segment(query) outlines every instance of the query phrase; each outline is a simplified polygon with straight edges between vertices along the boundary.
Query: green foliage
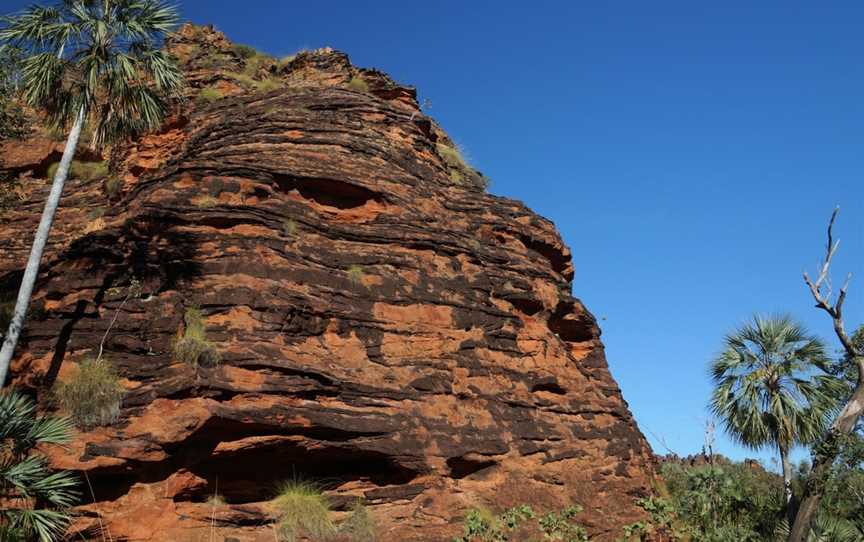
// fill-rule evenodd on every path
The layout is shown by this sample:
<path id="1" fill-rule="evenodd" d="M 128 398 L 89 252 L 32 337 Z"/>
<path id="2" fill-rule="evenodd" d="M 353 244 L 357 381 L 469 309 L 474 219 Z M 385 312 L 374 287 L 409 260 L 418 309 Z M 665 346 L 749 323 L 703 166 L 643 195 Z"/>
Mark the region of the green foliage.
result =
<path id="1" fill-rule="evenodd" d="M 539 520 L 539 524 L 544 536 L 544 540 L 566 542 L 588 542 L 588 537 L 586 531 L 580 526 L 574 522 L 575 516 L 583 510 L 580 506 L 570 506 L 558 513 L 549 513 L 543 516 Z"/>
<path id="2" fill-rule="evenodd" d="M 52 542 L 62 540 L 70 520 L 71 508 L 77 504 L 80 497 L 77 478 L 70 472 L 51 469 L 49 461 L 41 451 L 45 446 L 66 444 L 71 439 L 72 423 L 68 418 L 38 415 L 35 403 L 18 392 L 6 390 L 0 393 L 0 494 L 2 501 L 0 508 L 0 540 L 14 542 L 37 540 L 41 542 Z"/>
<path id="3" fill-rule="evenodd" d="M 453 542 L 505 542 L 521 540 L 517 533 L 533 532 L 542 534 L 542 539 L 546 541 L 567 542 L 587 542 L 588 538 L 584 528 L 575 522 L 575 516 L 583 510 L 579 505 L 570 506 L 559 512 L 550 512 L 538 518 L 530 506 L 524 504 L 506 510 L 498 516 L 483 508 L 470 509 L 465 517 L 463 528 L 463 536 L 456 538 Z"/>
<path id="4" fill-rule="evenodd" d="M 353 90 L 358 92 L 369 93 L 369 87 L 365 80 L 358 76 L 353 76 L 348 84 L 348 87 Z"/>
<path id="5" fill-rule="evenodd" d="M 27 136 L 31 129 L 31 119 L 26 115 L 17 98 L 18 92 L 17 86 L 20 78 L 22 58 L 21 51 L 13 47 L 0 48 L 0 142 L 7 139 L 21 139 Z"/>
<path id="6" fill-rule="evenodd" d="M 87 181 L 92 181 L 104 178 L 108 176 L 109 172 L 108 161 L 88 162 L 74 160 L 70 166 L 69 179 L 77 179 Z M 59 166 L 59 162 L 55 162 L 48 167 L 47 172 L 48 180 L 53 179 Z"/>
<path id="7" fill-rule="evenodd" d="M 200 366 L 211 367 L 219 364 L 221 360 L 221 355 L 214 345 L 207 339 L 203 316 L 200 309 L 192 307 L 186 310 L 184 317 L 185 328 L 182 336 L 175 340 L 173 349 L 174 357 L 178 360 L 196 367 Z"/>
<path id="8" fill-rule="evenodd" d="M 200 89 L 195 101 L 200 105 L 211 103 L 226 97 L 223 91 L 217 87 L 213 86 L 207 86 Z"/>
<path id="9" fill-rule="evenodd" d="M 68 412 L 78 427 L 86 430 L 98 426 L 109 425 L 117 421 L 124 393 L 120 377 L 110 362 L 103 358 L 98 360 L 87 359 L 80 364 L 78 372 L 67 381 L 58 384 L 55 393 L 56 401 L 61 409 Z"/>
<path id="10" fill-rule="evenodd" d="M 771 537 L 778 521 L 783 517 L 785 507 L 781 479 L 763 472 L 755 471 L 744 465 L 707 466 L 688 468 L 666 463 L 661 470 L 673 499 L 670 503 L 674 508 L 665 508 L 660 516 L 667 520 L 664 526 L 670 527 L 673 514 L 678 516 L 686 527 L 685 532 L 701 540 L 718 541 L 730 539 L 745 541 L 761 541 Z M 653 521 L 658 513 L 648 509 Z"/>
<path id="11" fill-rule="evenodd" d="M 338 529 L 340 533 L 344 533 L 351 542 L 375 542 L 377 539 L 377 526 L 374 519 L 362 502 L 358 501 L 352 508 L 349 516 L 340 524 Z"/>
<path id="12" fill-rule="evenodd" d="M 261 54 L 253 47 L 248 45 L 242 44 L 235 44 L 233 47 L 234 52 L 239 56 L 244 59 L 249 59 Z"/>
<path id="13" fill-rule="evenodd" d="M 281 541 L 294 542 L 303 537 L 308 537 L 316 540 L 329 538 L 337 533 L 337 529 L 330 516 L 330 509 L 328 500 L 322 493 L 319 487 L 312 483 L 298 480 L 284 482 L 279 486 L 275 504 L 279 512 L 278 532 Z"/>
<path id="14" fill-rule="evenodd" d="M 183 77 L 171 56 L 161 48 L 162 38 L 175 27 L 179 19 L 175 9 L 157 0 L 142 0 L 135 2 L 114 2 L 111 9 L 103 9 L 102 2 L 58 2 L 50 7 L 34 5 L 4 20 L 5 25 L 0 31 L 0 41 L 21 51 L 22 59 L 20 81 L 24 101 L 47 112 L 49 124 L 60 126 L 72 125 L 81 110 L 94 125 L 93 142 L 99 146 L 159 127 L 170 108 L 170 100 L 181 97 Z"/>
<path id="15" fill-rule="evenodd" d="M 649 513 L 650 520 L 629 525 L 624 530 L 624 540 L 652 540 L 656 538 L 667 540 L 716 542 L 739 541 L 743 542 L 784 541 L 788 532 L 782 479 L 777 476 L 746 464 L 725 463 L 721 465 L 692 467 L 673 463 L 665 463 L 661 470 L 669 495 L 669 499 L 651 498 L 641 499 L 636 503 Z M 825 496 L 815 526 L 808 540 L 812 542 L 850 542 L 864 539 L 864 473 L 861 469 L 860 457 L 852 457 L 852 464 L 845 463 L 837 465 L 833 476 L 827 482 Z M 799 469 L 798 474 L 802 479 L 807 473 L 806 465 Z M 800 494 L 801 484 L 799 479 L 795 486 L 796 494 Z"/>
<path id="16" fill-rule="evenodd" d="M 297 230 L 297 223 L 292 219 L 284 219 L 282 223 L 283 234 L 288 237 L 292 237 L 296 234 Z"/>

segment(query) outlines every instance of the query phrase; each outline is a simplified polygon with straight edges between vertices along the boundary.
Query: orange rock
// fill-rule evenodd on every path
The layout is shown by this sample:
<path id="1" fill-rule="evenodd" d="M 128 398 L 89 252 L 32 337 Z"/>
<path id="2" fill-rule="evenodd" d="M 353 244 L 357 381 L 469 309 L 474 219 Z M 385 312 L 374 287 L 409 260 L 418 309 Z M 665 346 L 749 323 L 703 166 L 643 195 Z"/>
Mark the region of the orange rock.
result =
<path id="1" fill-rule="evenodd" d="M 301 476 L 321 483 L 339 514 L 358 498 L 366 500 L 387 541 L 451 540 L 466 509 L 478 505 L 499 509 L 527 502 L 538 510 L 558 510 L 577 502 L 586 509 L 578 518 L 598 540 L 615 540 L 623 525 L 644 518 L 633 500 L 651 492 L 652 455 L 608 370 L 596 320 L 571 293 L 572 259 L 553 224 L 516 201 L 483 193 L 477 172 L 466 171 L 460 185 L 436 149 L 447 135 L 419 111 L 413 92 L 378 72 L 354 68 L 343 53 L 321 50 L 304 54 L 270 72 L 289 86 L 266 94 L 245 92 L 182 112 L 165 129 L 118 150 L 114 158 L 126 183 L 117 201 L 107 202 L 97 182 L 70 181 L 44 262 L 33 311 L 14 368 L 18 383 L 46 391 L 70 361 L 94 353 L 117 310 L 121 311 L 106 341 L 106 354 L 125 378 L 127 391 L 119 423 L 81 435 L 56 463 L 86 472 L 94 492 L 86 527 L 101 523 L 116 540 L 172 540 L 272 540 L 276 515 L 269 503 L 278 481 Z M 0 225 L 0 289 L 14 290 L 17 271 L 23 267 L 45 192 L 38 189 Z M 207 52 L 219 51 L 229 68 L 240 62 L 225 37 L 211 29 L 186 26 L 171 44 L 184 54 L 191 85 L 212 84 L 222 67 L 206 68 Z M 201 308 L 209 339 L 221 354 L 221 365 L 192 367 L 176 360 L 171 349 L 188 307 Z M 104 207 L 105 228 L 84 234 L 88 212 Z M 20 162 L 39 164 L 55 147 L 18 144 L 35 155 Z M 142 282 L 142 295 L 123 304 L 126 286 L 133 277 Z M 352 76 L 362 72 L 370 93 L 343 88 Z M 227 504 L 206 502 L 217 492 Z"/>

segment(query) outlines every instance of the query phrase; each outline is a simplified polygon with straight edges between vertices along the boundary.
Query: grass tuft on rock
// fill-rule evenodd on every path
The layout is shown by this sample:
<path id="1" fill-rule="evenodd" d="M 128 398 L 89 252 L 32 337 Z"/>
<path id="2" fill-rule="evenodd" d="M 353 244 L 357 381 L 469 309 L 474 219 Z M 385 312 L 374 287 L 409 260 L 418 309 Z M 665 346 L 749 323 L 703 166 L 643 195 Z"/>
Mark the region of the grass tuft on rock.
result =
<path id="1" fill-rule="evenodd" d="M 348 83 L 348 87 L 353 90 L 358 92 L 369 93 L 369 87 L 365 80 L 355 75 Z"/>
<path id="2" fill-rule="evenodd" d="M 55 393 L 56 401 L 59 407 L 68 413 L 78 427 L 86 430 L 99 426 L 110 425 L 118 420 L 124 392 L 120 377 L 111 363 L 103 358 L 98 360 L 86 359 L 80 364 L 78 372 L 66 381 L 58 384 Z"/>
<path id="3" fill-rule="evenodd" d="M 320 488 L 313 483 L 300 480 L 285 481 L 279 486 L 275 502 L 279 515 L 278 531 L 280 540 L 287 542 L 295 542 L 303 537 L 319 540 L 330 538 L 337 533 L 337 529 L 330 516 L 330 508 L 328 500 L 322 493 Z"/>
<path id="4" fill-rule="evenodd" d="M 350 514 L 339 526 L 339 532 L 345 534 L 351 542 L 375 542 L 377 539 L 377 526 L 374 519 L 362 501 L 358 501 L 353 506 Z"/>
<path id="5" fill-rule="evenodd" d="M 175 358 L 194 367 L 201 366 L 213 367 L 219 364 L 221 360 L 221 355 L 215 346 L 207 339 L 203 316 L 199 308 L 188 308 L 184 316 L 185 329 L 182 336 L 175 340 L 173 348 Z"/>
<path id="6" fill-rule="evenodd" d="M 224 92 L 219 88 L 212 86 L 202 87 L 196 98 L 196 102 L 201 105 L 211 103 L 221 99 L 225 97 Z"/>
<path id="7" fill-rule="evenodd" d="M 346 273 L 349 280 L 352 284 L 362 284 L 362 280 L 364 275 L 364 270 L 362 266 L 355 264 L 348 267 Z"/>
<path id="8" fill-rule="evenodd" d="M 92 162 L 88 162 L 73 160 L 70 167 L 69 178 L 87 181 L 97 180 L 108 176 L 109 170 L 107 161 Z M 59 161 L 50 165 L 47 171 L 47 179 L 53 179 L 59 167 Z"/>

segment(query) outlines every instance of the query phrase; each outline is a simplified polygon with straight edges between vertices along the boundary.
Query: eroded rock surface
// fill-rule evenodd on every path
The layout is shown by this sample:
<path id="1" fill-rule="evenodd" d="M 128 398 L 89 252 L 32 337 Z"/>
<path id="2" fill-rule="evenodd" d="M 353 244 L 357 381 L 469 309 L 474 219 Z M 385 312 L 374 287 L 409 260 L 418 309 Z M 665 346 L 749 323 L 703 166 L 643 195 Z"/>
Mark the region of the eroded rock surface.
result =
<path id="1" fill-rule="evenodd" d="M 71 181 L 61 206 L 25 336 L 13 367 L 17 383 L 43 393 L 75 371 L 77 362 L 96 351 L 116 311 L 120 313 L 104 347 L 121 374 L 127 391 L 118 423 L 86 432 L 57 460 L 62 466 L 86 472 L 95 496 L 78 527 L 96 528 L 98 515 L 115 539 L 188 541 L 213 540 L 273 541 L 274 508 L 269 503 L 276 482 L 297 476 L 322 482 L 337 512 L 362 498 L 381 524 L 381 541 L 451 540 L 467 507 L 478 505 L 500 508 L 528 502 L 537 510 L 559 510 L 576 501 L 585 507 L 580 519 L 600 541 L 618 537 L 622 525 L 642 518 L 632 501 L 650 492 L 651 454 L 607 368 L 596 320 L 571 293 L 572 258 L 552 224 L 516 201 L 490 195 L 470 184 L 454 185 L 450 164 L 438 153 L 447 136 L 417 108 L 413 90 L 398 86 L 378 72 L 353 68 L 341 52 L 308 52 L 273 71 L 287 86 L 267 93 L 242 92 L 180 113 L 162 133 L 142 138 L 114 160 L 125 183 L 116 199 L 106 199 L 100 182 Z M 0 230 L 0 287 L 14 292 L 48 185 L 33 181 L 23 205 L 4 216 Z M 183 312 L 194 305 L 204 312 L 208 336 L 221 353 L 221 365 L 193 367 L 175 359 L 171 345 L 183 328 Z M 357 73 L 369 79 L 368 92 L 350 90 L 345 83 Z M 131 279 L 142 282 L 142 293 L 122 305 Z M 14 163 L 44 168 L 42 158 L 29 156 Z M 225 45 L 216 33 L 198 30 L 215 47 Z M 210 85 L 216 76 L 196 73 L 191 81 Z M 217 491 L 228 504 L 216 506 L 204 502 Z M 6 146 L 7 157 L 23 151 Z"/>

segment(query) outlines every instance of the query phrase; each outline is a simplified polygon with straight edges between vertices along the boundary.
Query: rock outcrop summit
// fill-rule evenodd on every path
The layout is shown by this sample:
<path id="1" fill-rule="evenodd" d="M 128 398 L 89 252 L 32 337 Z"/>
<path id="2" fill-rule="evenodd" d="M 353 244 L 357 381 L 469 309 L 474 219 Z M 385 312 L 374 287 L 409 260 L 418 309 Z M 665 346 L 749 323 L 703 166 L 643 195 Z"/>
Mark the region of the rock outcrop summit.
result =
<path id="1" fill-rule="evenodd" d="M 483 176 L 460 159 L 446 133 L 419 108 L 414 89 L 397 84 L 381 72 L 353 67 L 345 54 L 324 48 L 281 60 L 251 56 L 211 28 L 185 26 L 168 44 L 182 60 L 190 86 L 189 99 L 161 132 L 143 137 L 105 157 L 84 148 L 81 161 L 109 159 L 115 189 L 107 196 L 104 180 L 71 180 L 61 203 L 24 337 L 13 365 L 14 383 L 47 397 L 53 384 L 74 374 L 80 361 L 95 354 L 109 327 L 104 350 L 123 378 L 125 395 L 117 422 L 80 433 L 69 449 L 54 456 L 59 465 L 86 473 L 91 491 L 76 527 L 88 533 L 103 524 L 117 541 L 273 541 L 273 489 L 280 480 L 301 477 L 321 484 L 337 513 L 362 500 L 380 525 L 382 541 L 451 541 L 467 508 L 477 505 L 497 509 L 529 502 L 536 510 L 557 510 L 576 502 L 585 508 L 578 518 L 598 540 L 614 540 L 625 524 L 644 518 L 634 499 L 651 493 L 652 455 L 608 369 L 596 320 L 571 292 L 574 265 L 554 225 L 516 201 L 485 193 Z M 42 180 L 63 145 L 37 132 L 29 140 L 7 143 L 0 151 L 5 167 L 24 178 L 21 205 L 5 212 L 0 226 L 0 295 L 14 295 L 48 186 Z M 197 308 L 221 362 L 194 366 L 178 359 L 173 348 L 189 308 Z M 226 502 L 215 507 L 208 499 L 217 492 Z M 132 280 L 141 286 L 127 299 Z"/>

